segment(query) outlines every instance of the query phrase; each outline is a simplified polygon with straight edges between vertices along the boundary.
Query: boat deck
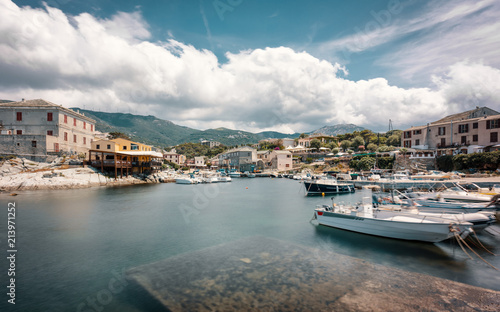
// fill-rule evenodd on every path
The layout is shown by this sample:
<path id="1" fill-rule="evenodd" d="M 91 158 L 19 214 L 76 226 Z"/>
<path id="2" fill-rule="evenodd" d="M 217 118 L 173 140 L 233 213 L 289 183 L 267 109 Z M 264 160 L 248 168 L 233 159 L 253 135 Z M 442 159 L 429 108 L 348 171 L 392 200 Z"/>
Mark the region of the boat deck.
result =
<path id="1" fill-rule="evenodd" d="M 323 249 L 312 248 L 265 237 L 256 236 L 205 249 L 176 256 L 154 263 L 130 269 L 126 277 L 140 287 L 130 295 L 138 296 L 145 292 L 154 304 L 158 304 L 169 311 L 354 311 L 418 311 L 424 308 L 429 311 L 500 311 L 500 292 L 481 288 L 413 272 L 383 266 Z"/>

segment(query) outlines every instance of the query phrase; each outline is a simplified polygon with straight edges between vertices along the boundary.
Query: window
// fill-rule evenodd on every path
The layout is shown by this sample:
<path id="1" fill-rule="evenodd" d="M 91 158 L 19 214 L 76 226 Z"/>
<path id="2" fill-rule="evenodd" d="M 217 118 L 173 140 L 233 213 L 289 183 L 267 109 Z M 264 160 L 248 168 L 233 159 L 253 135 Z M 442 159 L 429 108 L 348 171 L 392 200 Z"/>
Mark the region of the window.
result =
<path id="1" fill-rule="evenodd" d="M 421 130 L 414 130 L 413 133 L 414 135 L 418 135 L 421 134 Z"/>
<path id="2" fill-rule="evenodd" d="M 139 150 L 139 146 L 136 144 L 131 144 L 131 150 Z"/>
<path id="3" fill-rule="evenodd" d="M 468 124 L 461 124 L 463 125 L 459 125 L 458 130 L 459 133 L 468 133 Z"/>
<path id="4" fill-rule="evenodd" d="M 64 115 L 64 123 L 68 123 L 68 116 L 66 115 Z"/>
<path id="5" fill-rule="evenodd" d="M 420 140 L 418 139 L 415 140 L 415 145 L 420 145 Z"/>
<path id="6" fill-rule="evenodd" d="M 498 132 L 491 132 L 490 135 L 490 142 L 495 143 L 493 142 L 498 142 Z"/>
<path id="7" fill-rule="evenodd" d="M 438 135 L 445 135 L 446 133 L 446 128 L 444 127 L 439 127 L 438 130 Z"/>
<path id="8" fill-rule="evenodd" d="M 478 129 L 478 122 L 476 122 L 472 124 L 472 128 L 474 129 Z"/>
<path id="9" fill-rule="evenodd" d="M 406 148 L 410 148 L 411 146 L 411 140 L 407 140 L 405 141 L 404 142 L 404 147 Z"/>
<path id="10" fill-rule="evenodd" d="M 473 140 L 472 138 L 473 142 L 478 142 L 478 135 L 473 135 Z"/>
<path id="11" fill-rule="evenodd" d="M 98 143 L 96 146 L 96 149 L 100 149 L 100 145 Z"/>
<path id="12" fill-rule="evenodd" d="M 91 130 L 93 133 L 93 125 L 91 123 Z"/>
<path id="13" fill-rule="evenodd" d="M 446 146 L 446 140 L 447 139 L 443 138 L 441 140 L 440 146 L 442 147 Z"/>
<path id="14" fill-rule="evenodd" d="M 83 122 L 83 129 L 86 129 L 86 122 Z"/>
<path id="15" fill-rule="evenodd" d="M 73 135 L 73 142 L 76 143 L 77 143 L 77 135 Z"/>
<path id="16" fill-rule="evenodd" d="M 52 136 L 53 135 L 53 131 L 51 130 L 47 130 L 47 135 Z"/>
<path id="17" fill-rule="evenodd" d="M 111 149 L 111 145 L 109 143 L 107 146 L 107 149 Z"/>
<path id="18" fill-rule="evenodd" d="M 127 150 L 127 146 L 123 146 L 123 150 Z"/>
<path id="19" fill-rule="evenodd" d="M 467 138 L 466 136 L 461 136 L 461 144 L 464 145 L 467 143 L 466 137 Z"/>
<path id="20" fill-rule="evenodd" d="M 47 115 L 47 121 L 53 121 L 53 113 L 52 112 L 48 112 Z"/>
<path id="21" fill-rule="evenodd" d="M 22 112 L 17 112 L 16 115 L 16 120 L 18 121 L 22 121 Z"/>
<path id="22" fill-rule="evenodd" d="M 76 128 L 77 124 L 77 120 L 78 119 L 74 118 L 73 126 L 75 126 Z"/>
<path id="23" fill-rule="evenodd" d="M 66 132 L 64 132 L 64 141 L 68 141 L 68 133 Z"/>
<path id="24" fill-rule="evenodd" d="M 83 137 L 83 144 L 86 145 L 86 137 Z"/>
<path id="25" fill-rule="evenodd" d="M 16 130 L 16 134 L 18 135 L 22 135 L 22 130 Z"/>
<path id="26" fill-rule="evenodd" d="M 404 133 L 404 137 L 405 139 L 410 138 L 411 138 L 411 131 L 407 131 L 405 132 Z"/>
<path id="27" fill-rule="evenodd" d="M 486 123 L 486 129 L 492 129 L 499 128 L 499 120 L 497 119 L 493 120 L 487 120 Z"/>
<path id="28" fill-rule="evenodd" d="M 288 164 L 284 165 L 288 168 L 290 165 Z"/>
<path id="29" fill-rule="evenodd" d="M 32 147 L 36 148 L 37 146 L 37 141 L 32 141 Z"/>

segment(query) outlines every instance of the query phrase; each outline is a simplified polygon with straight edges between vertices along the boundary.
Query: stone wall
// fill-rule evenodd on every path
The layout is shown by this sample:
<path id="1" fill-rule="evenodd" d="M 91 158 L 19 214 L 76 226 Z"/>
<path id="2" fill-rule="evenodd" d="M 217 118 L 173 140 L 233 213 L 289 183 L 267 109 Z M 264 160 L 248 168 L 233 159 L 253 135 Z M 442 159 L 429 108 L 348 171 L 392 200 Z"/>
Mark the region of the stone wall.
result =
<path id="1" fill-rule="evenodd" d="M 10 155 L 14 155 L 26 158 L 37 161 L 45 161 L 47 157 L 46 140 L 46 135 L 0 135 L 0 155 L 5 156 Z"/>

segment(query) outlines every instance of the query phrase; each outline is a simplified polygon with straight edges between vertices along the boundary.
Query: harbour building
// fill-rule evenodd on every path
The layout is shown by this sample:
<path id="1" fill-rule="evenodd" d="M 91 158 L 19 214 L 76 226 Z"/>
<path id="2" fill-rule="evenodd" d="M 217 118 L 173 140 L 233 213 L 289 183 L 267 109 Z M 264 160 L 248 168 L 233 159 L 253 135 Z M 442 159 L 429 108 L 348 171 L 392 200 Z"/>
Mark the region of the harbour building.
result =
<path id="1" fill-rule="evenodd" d="M 151 146 L 121 138 L 109 140 L 98 140 L 93 142 L 89 154 L 89 163 L 94 167 L 104 172 L 114 173 L 115 179 L 119 174 L 122 178 L 124 174 L 127 176 L 132 173 L 153 173 L 160 170 L 163 162 L 163 154 L 154 150 L 155 149 Z"/>
<path id="2" fill-rule="evenodd" d="M 403 131 L 401 138 L 401 145 L 406 148 L 411 149 L 419 153 L 432 155 L 432 157 L 436 156 L 458 154 L 458 153 L 465 154 L 476 152 L 485 152 L 499 149 L 500 113 L 487 107 L 477 107 L 472 110 L 447 116 L 439 120 L 427 124 L 423 126 L 412 127 Z"/>
<path id="3" fill-rule="evenodd" d="M 5 155 L 13 155 L 39 161 L 46 161 L 48 156 L 79 155 L 83 158 L 88 156 L 88 152 L 94 139 L 96 121 L 80 113 L 42 99 L 24 100 L 16 102 L 4 100 L 0 101 L 0 154 Z"/>

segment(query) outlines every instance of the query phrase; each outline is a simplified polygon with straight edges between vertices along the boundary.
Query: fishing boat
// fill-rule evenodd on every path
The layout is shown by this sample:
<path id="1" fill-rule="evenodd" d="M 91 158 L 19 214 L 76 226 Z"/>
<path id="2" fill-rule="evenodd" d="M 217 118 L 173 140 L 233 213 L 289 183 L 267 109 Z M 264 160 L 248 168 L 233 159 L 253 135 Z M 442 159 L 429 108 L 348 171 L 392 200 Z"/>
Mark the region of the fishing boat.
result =
<path id="1" fill-rule="evenodd" d="M 311 180 L 304 180 L 304 184 L 306 191 L 306 196 L 323 195 L 331 195 L 336 194 L 351 193 L 355 192 L 355 188 L 353 183 L 343 182 L 339 182 L 334 178 L 327 178 L 329 179 Z"/>
<path id="2" fill-rule="evenodd" d="M 365 234 L 397 239 L 430 242 L 434 243 L 443 241 L 458 235 L 464 239 L 472 230 L 472 223 L 464 221 L 457 221 L 439 217 L 402 212 L 388 214 L 380 211 L 374 211 L 372 203 L 365 202 L 355 206 L 337 205 L 333 204 L 332 206 L 324 205 L 316 207 L 313 218 L 321 225 L 342 229 Z"/>
<path id="3" fill-rule="evenodd" d="M 197 178 L 195 178 L 195 177 L 191 175 L 192 176 L 183 175 L 185 176 L 177 176 L 179 177 L 175 178 L 176 184 L 196 184 L 202 182 Z"/>

